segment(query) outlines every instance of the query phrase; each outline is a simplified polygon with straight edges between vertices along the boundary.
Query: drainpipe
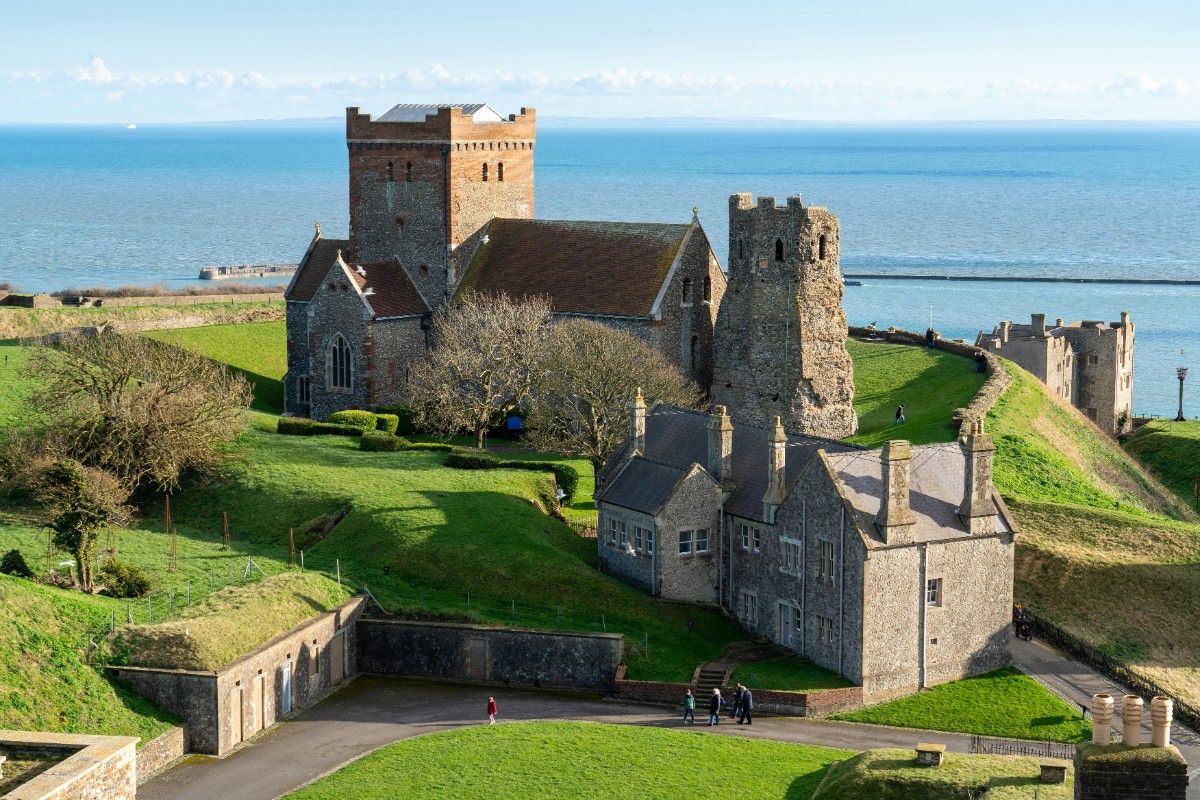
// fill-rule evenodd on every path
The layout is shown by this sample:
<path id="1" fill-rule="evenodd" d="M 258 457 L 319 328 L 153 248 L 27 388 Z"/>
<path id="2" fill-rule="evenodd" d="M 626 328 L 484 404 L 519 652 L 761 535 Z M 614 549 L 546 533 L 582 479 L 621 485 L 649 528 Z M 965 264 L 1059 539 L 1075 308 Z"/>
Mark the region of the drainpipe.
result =
<path id="1" fill-rule="evenodd" d="M 918 644 L 919 652 L 918 665 L 919 663 L 918 689 L 924 689 L 926 682 L 926 619 L 927 607 L 925 594 L 927 583 L 927 544 L 921 544 L 918 549 L 919 555 L 919 637 Z"/>
<path id="2" fill-rule="evenodd" d="M 654 527 L 655 546 L 651 556 L 650 591 L 651 596 L 655 596 L 657 568 L 658 552 L 661 546 L 659 526 L 656 518 L 651 521 Z"/>
<path id="3" fill-rule="evenodd" d="M 719 604 L 723 604 L 724 600 L 724 559 L 725 533 L 726 525 L 724 511 L 725 500 L 723 498 L 719 506 L 718 530 L 720 538 L 719 542 L 718 559 L 718 596 Z"/>
<path id="4" fill-rule="evenodd" d="M 840 560 L 839 595 L 839 654 L 838 669 L 839 675 L 843 674 L 844 646 L 844 596 L 845 564 L 846 560 L 845 551 L 845 505 L 840 508 L 840 524 L 841 544 L 839 556 Z"/>

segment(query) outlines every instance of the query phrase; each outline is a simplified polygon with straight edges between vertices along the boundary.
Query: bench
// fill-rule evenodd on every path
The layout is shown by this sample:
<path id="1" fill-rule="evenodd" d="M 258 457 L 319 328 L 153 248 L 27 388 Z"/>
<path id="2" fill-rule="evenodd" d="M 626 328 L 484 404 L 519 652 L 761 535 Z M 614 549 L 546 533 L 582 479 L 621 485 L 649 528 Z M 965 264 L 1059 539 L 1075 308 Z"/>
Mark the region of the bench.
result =
<path id="1" fill-rule="evenodd" d="M 916 762 L 918 766 L 931 767 L 937 767 L 941 766 L 946 746 L 941 744 L 927 743 L 918 743 L 915 748 L 916 752 Z"/>

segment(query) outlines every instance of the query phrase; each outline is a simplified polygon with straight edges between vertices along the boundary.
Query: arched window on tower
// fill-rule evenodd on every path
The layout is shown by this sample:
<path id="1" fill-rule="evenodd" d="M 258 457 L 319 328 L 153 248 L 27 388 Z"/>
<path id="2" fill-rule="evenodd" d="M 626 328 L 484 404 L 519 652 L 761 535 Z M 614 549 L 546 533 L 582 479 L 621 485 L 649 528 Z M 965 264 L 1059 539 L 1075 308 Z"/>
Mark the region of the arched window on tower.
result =
<path id="1" fill-rule="evenodd" d="M 488 165 L 485 161 L 482 166 L 482 181 L 487 183 L 488 179 Z"/>
<path id="2" fill-rule="evenodd" d="M 818 242 L 818 259 L 823 261 L 826 257 L 826 235 L 820 234 Z"/>
<path id="3" fill-rule="evenodd" d="M 335 334 L 329 346 L 327 369 L 327 388 L 334 390 L 348 390 L 352 388 L 353 371 L 351 350 L 347 341 L 341 334 Z"/>
<path id="4" fill-rule="evenodd" d="M 712 282 L 710 276 L 706 275 L 703 282 L 703 301 L 710 304 L 712 300 Z"/>
<path id="5" fill-rule="evenodd" d="M 504 166 L 503 162 L 498 162 L 497 167 L 497 182 L 504 182 Z"/>
<path id="6" fill-rule="evenodd" d="M 684 277 L 682 284 L 682 303 L 689 304 L 692 302 L 692 279 L 689 277 Z"/>
<path id="7" fill-rule="evenodd" d="M 784 261 L 784 249 L 782 239 L 777 239 L 775 245 L 775 261 Z"/>
<path id="8" fill-rule="evenodd" d="M 395 179 L 394 172 L 394 165 L 392 161 L 387 161 L 387 181 L 392 183 Z"/>
<path id="9" fill-rule="evenodd" d="M 405 182 L 412 182 L 413 176 L 413 168 L 411 162 L 406 162 L 405 169 Z"/>

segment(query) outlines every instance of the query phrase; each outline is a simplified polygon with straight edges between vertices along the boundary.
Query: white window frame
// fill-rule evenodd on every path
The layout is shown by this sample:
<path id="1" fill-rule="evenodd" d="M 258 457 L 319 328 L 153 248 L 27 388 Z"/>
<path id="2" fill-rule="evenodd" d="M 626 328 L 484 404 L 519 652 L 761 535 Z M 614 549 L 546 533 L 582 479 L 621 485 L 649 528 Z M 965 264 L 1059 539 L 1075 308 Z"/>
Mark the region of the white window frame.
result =
<path id="1" fill-rule="evenodd" d="M 617 547 L 617 538 L 619 526 L 617 519 L 610 519 L 609 544 L 610 547 Z"/>
<path id="2" fill-rule="evenodd" d="M 678 532 L 678 554 L 681 556 L 688 556 L 692 554 L 693 550 L 693 540 L 694 530 L 682 530 Z"/>
<path id="3" fill-rule="evenodd" d="M 654 537 L 654 530 L 651 528 L 646 529 L 646 553 L 649 555 L 653 555 L 655 546 Z"/>
<path id="4" fill-rule="evenodd" d="M 298 402 L 303 403 L 307 403 L 311 402 L 311 381 L 309 375 L 301 375 L 298 377 L 297 388 Z"/>
<path id="5" fill-rule="evenodd" d="M 752 527 L 752 536 L 753 552 L 761 552 L 762 538 L 762 533 L 760 527 Z"/>
<path id="6" fill-rule="evenodd" d="M 927 579 L 926 592 L 926 605 L 932 607 L 941 607 L 943 603 L 943 583 L 942 578 L 931 578 Z"/>
<path id="7" fill-rule="evenodd" d="M 623 520 L 620 524 L 620 547 L 625 549 L 628 545 L 628 533 L 626 524 Z"/>
<path id="8" fill-rule="evenodd" d="M 750 525 L 743 523 L 739 523 L 740 529 L 741 546 L 743 550 L 749 550 L 750 544 Z"/>
<path id="9" fill-rule="evenodd" d="M 746 590 L 741 590 L 739 600 L 739 618 L 744 622 L 752 624 L 756 624 L 757 620 L 757 593 Z"/>
<path id="10" fill-rule="evenodd" d="M 340 333 L 335 333 L 329 343 L 326 353 L 326 386 L 328 391 L 346 393 L 353 391 L 354 379 L 354 357 L 348 339 Z"/>
<path id="11" fill-rule="evenodd" d="M 788 537 L 781 537 L 782 556 L 780 570 L 782 573 L 798 576 L 801 571 L 802 549 L 802 543 L 800 540 Z"/>
<path id="12" fill-rule="evenodd" d="M 634 531 L 634 539 L 635 549 L 639 551 L 643 550 L 643 529 L 639 526 L 635 526 Z"/>
<path id="13" fill-rule="evenodd" d="M 694 539 L 694 552 L 698 554 L 701 553 L 707 553 L 709 549 L 709 530 L 705 528 L 703 529 L 696 529 Z"/>
<path id="14" fill-rule="evenodd" d="M 834 543 L 831 541 L 818 539 L 819 547 L 818 578 L 833 580 L 835 571 L 836 561 L 836 555 L 834 549 Z"/>
<path id="15" fill-rule="evenodd" d="M 833 619 L 821 615 L 817 615 L 817 642 L 828 644 L 833 643 Z"/>

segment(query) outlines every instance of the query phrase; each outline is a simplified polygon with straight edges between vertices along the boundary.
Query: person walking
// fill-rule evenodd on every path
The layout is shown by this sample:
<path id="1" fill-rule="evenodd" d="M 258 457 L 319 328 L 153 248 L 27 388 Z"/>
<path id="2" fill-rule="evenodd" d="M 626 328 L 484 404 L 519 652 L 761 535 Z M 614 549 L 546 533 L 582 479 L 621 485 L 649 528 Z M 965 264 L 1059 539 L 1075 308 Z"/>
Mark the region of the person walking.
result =
<path id="1" fill-rule="evenodd" d="M 497 705 L 494 697 L 489 697 L 487 704 L 487 715 L 489 720 L 489 724 L 496 724 Z"/>
<path id="2" fill-rule="evenodd" d="M 753 697 L 751 690 L 745 688 L 742 695 L 740 710 L 742 715 L 738 718 L 738 724 L 744 723 L 748 725 L 752 724 Z"/>
<path id="3" fill-rule="evenodd" d="M 719 725 L 720 719 L 720 710 L 723 703 L 723 699 L 718 688 L 714 688 L 710 699 L 709 708 L 709 726 Z"/>
<path id="4" fill-rule="evenodd" d="M 692 689 L 688 689 L 683 702 L 683 723 L 688 724 L 690 719 L 690 724 L 695 724 L 694 710 L 695 708 L 695 698 L 691 690 Z"/>
<path id="5" fill-rule="evenodd" d="M 733 716 L 737 717 L 740 713 L 743 694 L 746 690 L 742 684 L 738 683 L 735 688 L 734 702 L 732 712 Z"/>
<path id="6" fill-rule="evenodd" d="M 905 423 L 906 421 L 904 406 L 901 404 L 896 409 L 894 426 L 898 426 Z"/>

